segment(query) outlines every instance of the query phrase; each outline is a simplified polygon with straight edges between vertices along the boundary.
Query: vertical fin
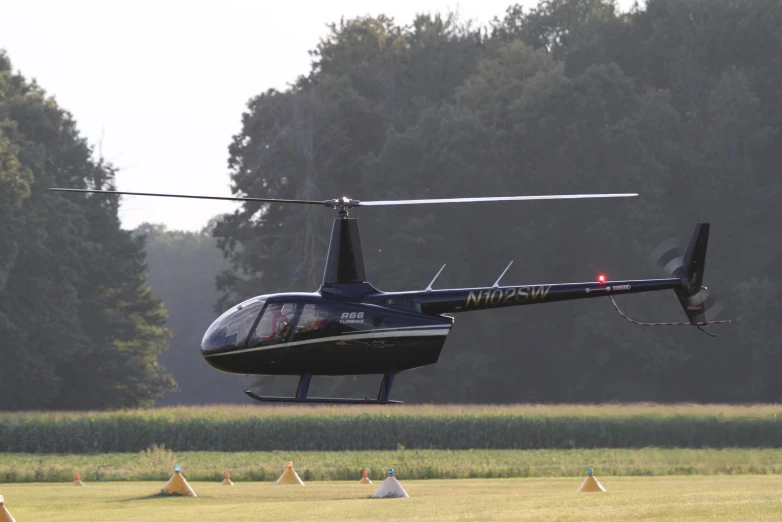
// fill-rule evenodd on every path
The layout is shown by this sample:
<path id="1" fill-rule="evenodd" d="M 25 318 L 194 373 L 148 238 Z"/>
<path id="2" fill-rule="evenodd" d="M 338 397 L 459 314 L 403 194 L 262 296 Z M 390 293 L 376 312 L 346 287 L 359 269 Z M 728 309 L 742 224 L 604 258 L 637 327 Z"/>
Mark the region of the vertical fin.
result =
<path id="1" fill-rule="evenodd" d="M 682 268 L 684 272 L 678 275 L 684 277 L 695 292 L 699 291 L 702 285 L 710 226 L 708 223 L 698 223 L 694 232 L 687 250 L 684 257 Z"/>
<path id="2" fill-rule="evenodd" d="M 705 290 L 702 286 L 710 226 L 708 223 L 698 223 L 696 227 L 684 257 L 682 265 L 674 275 L 682 279 L 682 287 L 674 290 L 691 324 L 708 324 L 706 300 L 707 295 Z"/>

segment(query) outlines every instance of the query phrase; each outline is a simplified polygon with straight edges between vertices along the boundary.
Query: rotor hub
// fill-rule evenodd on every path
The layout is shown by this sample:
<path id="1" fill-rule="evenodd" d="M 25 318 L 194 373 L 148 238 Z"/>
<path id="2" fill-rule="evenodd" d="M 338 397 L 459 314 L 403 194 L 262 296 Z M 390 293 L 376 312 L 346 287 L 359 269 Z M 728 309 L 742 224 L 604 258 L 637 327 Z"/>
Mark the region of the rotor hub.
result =
<path id="1" fill-rule="evenodd" d="M 337 210 L 341 216 L 347 216 L 351 208 L 356 207 L 360 205 L 360 200 L 355 200 L 345 196 L 337 199 L 328 200 L 324 202 L 326 206 Z"/>

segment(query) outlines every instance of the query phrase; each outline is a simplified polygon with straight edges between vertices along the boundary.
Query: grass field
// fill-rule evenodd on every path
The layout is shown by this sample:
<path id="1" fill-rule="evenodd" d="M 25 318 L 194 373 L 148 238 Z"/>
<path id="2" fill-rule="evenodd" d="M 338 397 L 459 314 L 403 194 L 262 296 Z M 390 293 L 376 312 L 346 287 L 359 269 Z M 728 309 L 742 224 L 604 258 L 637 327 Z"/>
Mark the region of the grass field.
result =
<path id="1" fill-rule="evenodd" d="M 632 476 L 746 474 L 782 474 L 782 449 L 672 449 L 646 448 L 635 450 L 619 449 L 563 450 L 421 450 L 322 452 L 173 452 L 158 448 L 133 454 L 55 455 L 4 454 L 0 462 L 0 483 L 31 482 L 69 482 L 76 472 L 89 482 L 114 481 L 167 480 L 175 464 L 179 464 L 191 480 L 216 481 L 227 471 L 239 481 L 272 481 L 277 479 L 288 460 L 292 460 L 303 480 L 358 480 L 362 470 L 367 470 L 372 479 L 383 477 L 388 467 L 393 467 L 409 479 L 441 479 L 539 477 L 581 477 L 590 466 L 603 476 Z"/>
<path id="2" fill-rule="evenodd" d="M 17 521 L 56 522 L 144 522 L 182 520 L 246 522 L 259 520 L 290 521 L 355 521 L 378 520 L 388 521 L 501 520 L 570 521 L 598 520 L 603 521 L 645 520 L 777 521 L 782 511 L 782 476 L 646 477 L 600 478 L 608 493 L 576 494 L 582 478 L 568 478 L 411 481 L 400 475 L 399 479 L 410 495 L 410 499 L 368 500 L 378 483 L 361 487 L 355 482 L 312 482 L 303 487 L 274 485 L 269 483 L 238 483 L 233 487 L 223 487 L 216 483 L 190 482 L 199 498 L 164 498 L 154 495 L 162 484 L 143 482 L 88 484 L 83 488 L 74 488 L 70 485 L 28 484 L 0 485 L 0 494 L 5 495 L 6 505 Z"/>
<path id="3" fill-rule="evenodd" d="M 677 403 L 673 404 L 639 403 L 564 404 L 427 404 L 379 405 L 300 405 L 296 404 L 181 406 L 176 406 L 148 409 L 113 411 L 68 412 L 48 411 L 0 412 L 0 420 L 18 418 L 77 419 L 88 417 L 92 419 L 132 417 L 143 415 L 150 418 L 177 419 L 229 419 L 309 416 L 313 417 L 381 415 L 398 415 L 418 417 L 463 415 L 476 416 L 487 416 L 526 415 L 591 417 L 652 415 L 671 416 L 675 415 L 698 416 L 743 417 L 755 418 L 782 417 L 782 404 L 750 404 L 744 405 Z"/>

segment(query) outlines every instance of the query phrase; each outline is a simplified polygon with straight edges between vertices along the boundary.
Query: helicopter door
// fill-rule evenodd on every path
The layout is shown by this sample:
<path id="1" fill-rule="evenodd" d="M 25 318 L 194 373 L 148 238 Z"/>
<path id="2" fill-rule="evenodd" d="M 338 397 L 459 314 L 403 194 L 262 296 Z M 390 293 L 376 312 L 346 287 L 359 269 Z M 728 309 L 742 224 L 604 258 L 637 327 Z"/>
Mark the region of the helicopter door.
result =
<path id="1" fill-rule="evenodd" d="M 305 304 L 301 312 L 292 340 L 293 342 L 306 341 L 331 336 L 337 334 L 332 321 L 330 321 L 328 310 L 324 304 Z"/>
<path id="2" fill-rule="evenodd" d="M 308 341 L 314 339 L 320 339 L 328 337 L 338 337 L 358 331 L 368 331 L 372 329 L 372 324 L 366 312 L 361 308 L 346 305 L 320 302 L 304 305 L 293 336 L 291 340 L 295 342 Z"/>
<path id="3" fill-rule="evenodd" d="M 253 334 L 248 343 L 249 348 L 281 343 L 288 340 L 293 330 L 293 326 L 301 309 L 301 305 L 294 303 L 286 303 L 274 302 L 268 304 L 264 310 L 256 326 Z"/>

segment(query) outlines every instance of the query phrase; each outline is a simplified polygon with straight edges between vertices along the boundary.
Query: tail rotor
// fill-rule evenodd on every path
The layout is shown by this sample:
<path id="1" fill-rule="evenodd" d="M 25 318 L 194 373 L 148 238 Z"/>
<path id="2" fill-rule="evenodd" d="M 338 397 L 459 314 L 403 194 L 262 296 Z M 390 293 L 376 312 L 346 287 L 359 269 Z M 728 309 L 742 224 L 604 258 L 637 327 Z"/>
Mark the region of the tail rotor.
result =
<path id="1" fill-rule="evenodd" d="M 621 310 L 612 296 L 608 296 L 615 308 L 623 318 L 635 324 L 643 326 L 673 326 L 684 325 L 693 326 L 713 337 L 717 336 L 703 329 L 713 324 L 730 323 L 730 320 L 713 320 L 722 308 L 715 295 L 702 285 L 710 225 L 706 223 L 698 223 L 686 251 L 684 251 L 678 240 L 674 238 L 664 241 L 652 251 L 651 258 L 669 277 L 681 283 L 673 289 L 688 318 L 689 322 L 641 322 L 630 318 Z"/>
<path id="2" fill-rule="evenodd" d="M 668 277 L 678 277 L 689 283 L 690 288 L 675 291 L 692 325 L 707 324 L 713 321 L 724 308 L 717 296 L 706 287 L 701 285 L 705 260 L 705 256 L 709 230 L 709 224 L 699 224 L 696 229 L 686 253 L 679 239 L 675 238 L 669 238 L 658 245 L 650 254 L 651 259 Z"/>

